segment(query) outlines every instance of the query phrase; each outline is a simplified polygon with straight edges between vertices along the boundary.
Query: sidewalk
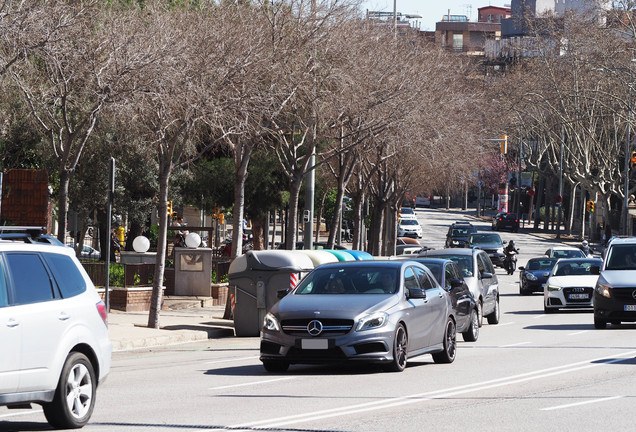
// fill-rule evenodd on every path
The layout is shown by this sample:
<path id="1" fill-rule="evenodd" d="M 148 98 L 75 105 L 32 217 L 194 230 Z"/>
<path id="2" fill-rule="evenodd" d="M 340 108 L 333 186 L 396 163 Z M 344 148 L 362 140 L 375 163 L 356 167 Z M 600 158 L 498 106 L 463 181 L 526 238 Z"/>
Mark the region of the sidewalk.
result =
<path id="1" fill-rule="evenodd" d="M 185 343 L 234 336 L 233 320 L 223 320 L 224 306 L 201 307 L 191 303 L 181 300 L 172 302 L 174 309 L 162 310 L 159 317 L 160 329 L 147 328 L 149 312 L 125 312 L 113 310 L 108 314 L 108 321 L 109 335 L 113 345 L 114 352 Z"/>

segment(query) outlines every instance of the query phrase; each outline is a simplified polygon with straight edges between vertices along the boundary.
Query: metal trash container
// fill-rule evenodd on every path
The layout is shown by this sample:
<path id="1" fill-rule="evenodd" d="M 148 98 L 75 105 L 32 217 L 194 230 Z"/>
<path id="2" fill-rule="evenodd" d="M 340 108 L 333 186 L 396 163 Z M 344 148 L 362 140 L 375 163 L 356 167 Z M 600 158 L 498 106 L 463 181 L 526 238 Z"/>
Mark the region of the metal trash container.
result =
<path id="1" fill-rule="evenodd" d="M 228 275 L 230 291 L 234 291 L 234 326 L 236 336 L 259 336 L 264 316 L 278 300 L 278 290 L 293 288 L 303 276 L 314 268 L 313 262 L 307 255 L 297 251 L 275 250 L 264 250 L 262 251 L 249 251 L 244 255 L 238 257 L 232 261 Z"/>

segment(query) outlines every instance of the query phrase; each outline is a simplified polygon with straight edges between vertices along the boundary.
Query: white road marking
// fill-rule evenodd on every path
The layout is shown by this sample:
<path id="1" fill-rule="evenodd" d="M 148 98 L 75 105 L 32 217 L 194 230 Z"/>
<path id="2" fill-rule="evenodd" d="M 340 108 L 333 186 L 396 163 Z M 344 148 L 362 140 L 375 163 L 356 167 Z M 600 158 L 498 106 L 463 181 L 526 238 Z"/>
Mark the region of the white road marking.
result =
<path id="1" fill-rule="evenodd" d="M 544 408 L 540 409 L 543 411 L 547 411 L 567 408 L 595 403 L 609 401 L 611 400 L 623 398 L 625 396 L 612 396 L 614 397 L 609 397 L 591 400 L 574 403 L 563 405 Z"/>
<path id="2" fill-rule="evenodd" d="M 531 342 L 519 342 L 519 343 L 504 345 L 499 346 L 499 348 L 506 348 L 518 346 L 524 345 L 531 344 Z"/>
<path id="3" fill-rule="evenodd" d="M 371 411 L 418 403 L 428 400 L 441 399 L 474 392 L 481 392 L 485 390 L 547 378 L 558 375 L 573 373 L 585 369 L 595 368 L 604 365 L 616 363 L 632 357 L 636 355 L 636 351 L 629 351 L 619 355 L 613 355 L 611 359 L 607 359 L 606 356 L 563 365 L 487 381 L 428 392 L 380 400 L 348 406 L 305 413 L 242 424 L 230 427 L 232 431 L 242 428 L 274 428 L 294 424 Z"/>
<path id="4" fill-rule="evenodd" d="M 544 314 L 540 314 L 542 315 L 538 315 L 533 318 L 534 319 L 538 319 L 543 318 L 547 315 Z"/>
<path id="5" fill-rule="evenodd" d="M 293 376 L 291 377 L 286 377 L 274 379 L 264 380 L 252 382 L 237 384 L 222 386 L 217 387 L 209 388 L 209 390 L 215 390 L 232 388 L 263 384 L 268 383 L 281 381 L 294 379 L 297 378 Z"/>
<path id="6" fill-rule="evenodd" d="M 505 322 L 507 323 L 498 324 L 497 327 L 501 327 L 515 324 L 515 322 Z"/>

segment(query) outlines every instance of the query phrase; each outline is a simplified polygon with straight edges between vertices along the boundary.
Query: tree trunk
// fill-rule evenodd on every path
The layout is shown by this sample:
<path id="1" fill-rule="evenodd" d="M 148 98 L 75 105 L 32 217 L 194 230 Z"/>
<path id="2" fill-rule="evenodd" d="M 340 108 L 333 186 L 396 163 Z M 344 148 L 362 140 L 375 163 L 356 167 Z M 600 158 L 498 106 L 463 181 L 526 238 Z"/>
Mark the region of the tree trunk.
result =
<path id="1" fill-rule="evenodd" d="M 65 169 L 62 167 L 59 168 L 60 181 L 60 185 L 58 203 L 58 228 L 57 239 L 65 244 L 66 229 L 68 214 L 68 200 L 69 186 L 72 175 L 72 170 Z"/>
<path id="2" fill-rule="evenodd" d="M 286 245 L 286 249 L 291 250 L 296 250 L 296 242 L 298 206 L 300 191 L 302 184 L 302 177 L 298 178 L 293 178 L 290 182 L 289 214 L 286 221 L 287 225 L 286 234 L 287 232 Z"/>
<path id="3" fill-rule="evenodd" d="M 158 197 L 159 213 L 159 223 L 156 260 L 148 323 L 148 327 L 157 329 L 160 328 L 160 314 L 162 302 L 162 292 L 164 277 L 167 243 L 167 233 L 168 221 L 167 206 L 168 200 L 169 182 L 172 170 L 172 164 L 168 157 L 163 154 L 160 160 L 159 173 L 159 193 Z"/>

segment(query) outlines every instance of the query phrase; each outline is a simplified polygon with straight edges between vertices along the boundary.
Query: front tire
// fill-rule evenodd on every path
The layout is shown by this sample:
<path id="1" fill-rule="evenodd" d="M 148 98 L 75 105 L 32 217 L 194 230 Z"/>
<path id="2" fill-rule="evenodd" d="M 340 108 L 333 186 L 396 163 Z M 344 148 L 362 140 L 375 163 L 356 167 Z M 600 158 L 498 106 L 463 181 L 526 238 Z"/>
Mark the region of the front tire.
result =
<path id="1" fill-rule="evenodd" d="M 466 331 L 462 333 L 463 340 L 467 342 L 473 342 L 477 341 L 479 333 L 478 313 L 476 309 L 471 310 L 469 327 Z"/>
<path id="2" fill-rule="evenodd" d="M 395 331 L 393 343 L 393 360 L 384 369 L 391 372 L 402 372 L 406 366 L 408 355 L 408 336 L 404 325 L 400 324 Z"/>
<path id="3" fill-rule="evenodd" d="M 487 316 L 487 320 L 489 324 L 498 324 L 500 319 L 500 315 L 499 298 L 497 298 L 495 304 L 495 308 L 493 312 Z"/>
<path id="4" fill-rule="evenodd" d="M 62 429 L 73 429 L 83 427 L 89 420 L 94 408 L 96 392 L 96 378 L 93 366 L 84 353 L 74 352 L 69 354 L 62 370 L 55 393 L 53 401 L 42 405 L 45 416 L 51 426 Z"/>
<path id="5" fill-rule="evenodd" d="M 607 321 L 596 317 L 594 317 L 594 325 L 595 329 L 605 329 L 607 326 Z"/>
<path id="6" fill-rule="evenodd" d="M 456 339 L 456 328 L 455 324 L 451 318 L 448 318 L 445 331 L 443 345 L 443 351 L 431 354 L 435 363 L 451 363 L 455 360 L 457 344 Z"/>

